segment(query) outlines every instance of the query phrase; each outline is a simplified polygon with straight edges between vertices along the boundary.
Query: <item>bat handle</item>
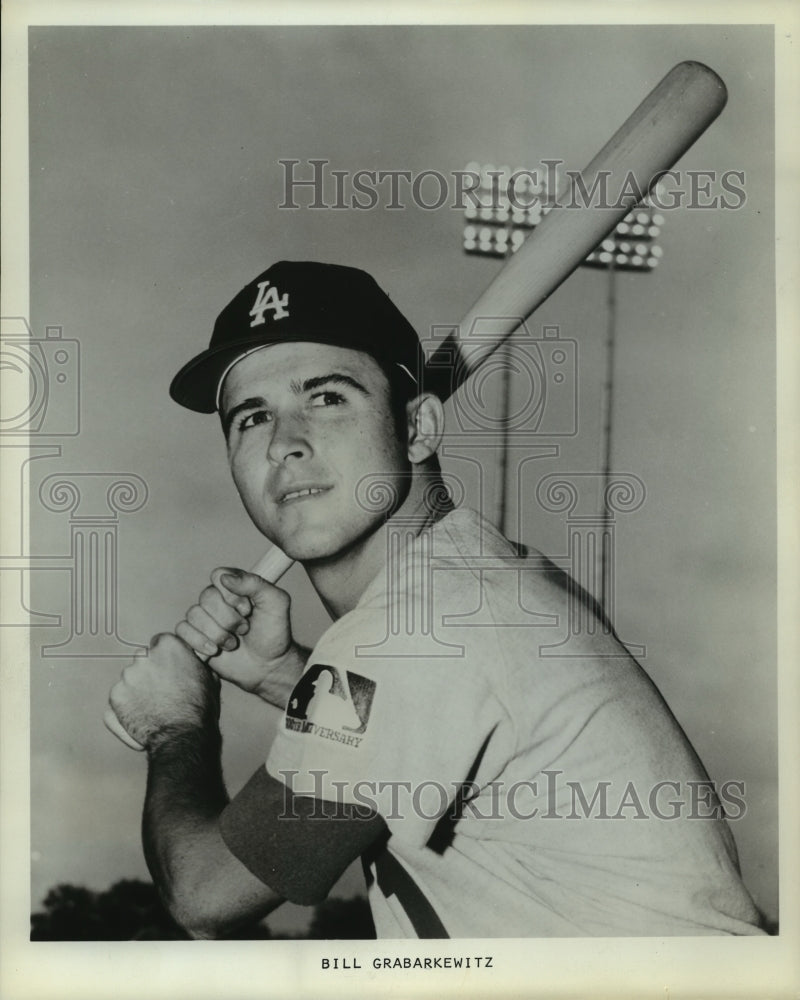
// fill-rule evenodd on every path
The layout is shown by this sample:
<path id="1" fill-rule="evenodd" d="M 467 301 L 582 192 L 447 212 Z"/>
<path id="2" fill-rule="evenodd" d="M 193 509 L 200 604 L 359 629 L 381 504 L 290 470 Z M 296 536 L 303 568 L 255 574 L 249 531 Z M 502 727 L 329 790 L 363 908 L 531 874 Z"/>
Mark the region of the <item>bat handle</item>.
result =
<path id="1" fill-rule="evenodd" d="M 251 571 L 270 583 L 277 583 L 293 564 L 293 560 L 277 547 L 273 545 L 253 567 Z M 103 720 L 107 729 L 122 742 L 131 749 L 141 751 L 145 748 L 129 734 L 122 725 L 113 710 L 109 707 L 105 712 Z M 201 657 L 205 663 L 208 657 Z"/>
<path id="2" fill-rule="evenodd" d="M 293 564 L 293 560 L 276 546 L 272 546 L 265 554 L 253 567 L 251 571 L 270 583 L 277 583 Z"/>

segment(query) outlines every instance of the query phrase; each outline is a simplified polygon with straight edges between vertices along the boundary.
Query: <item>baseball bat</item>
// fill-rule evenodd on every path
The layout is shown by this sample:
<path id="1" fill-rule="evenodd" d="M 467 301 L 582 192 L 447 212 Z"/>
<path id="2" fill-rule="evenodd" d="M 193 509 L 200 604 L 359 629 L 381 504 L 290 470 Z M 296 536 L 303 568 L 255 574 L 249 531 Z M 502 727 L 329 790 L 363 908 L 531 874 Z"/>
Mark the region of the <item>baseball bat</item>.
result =
<path id="1" fill-rule="evenodd" d="M 608 205 L 560 206 L 567 192 L 559 192 L 556 203 L 482 294 L 458 326 L 451 331 L 426 361 L 427 386 L 444 397 L 454 391 L 543 303 L 641 199 L 634 192 L 649 193 L 663 173 L 671 168 L 720 114 L 728 98 L 725 84 L 713 70 L 698 62 L 688 61 L 677 64 L 655 87 L 580 174 L 582 191 L 592 192 L 605 179 Z M 481 322 L 479 339 L 469 340 L 478 318 Z M 568 185 L 575 192 L 578 182 L 569 180 Z"/>
<path id="2" fill-rule="evenodd" d="M 713 70 L 699 62 L 687 61 L 677 64 L 646 97 L 579 175 L 582 192 L 606 191 L 603 204 L 561 205 L 569 189 L 559 193 L 555 204 L 485 290 L 458 326 L 454 327 L 426 359 L 422 386 L 445 399 L 459 388 L 564 281 L 653 187 L 664 172 L 670 169 L 719 115 L 728 99 L 725 84 Z M 275 547 L 252 570 L 274 584 L 288 569 L 292 561 Z M 128 745 L 140 750 L 109 708 L 104 719 L 108 728 Z M 470 338 L 480 319 L 480 337 Z M 577 180 L 567 181 L 573 192 L 577 189 Z"/>

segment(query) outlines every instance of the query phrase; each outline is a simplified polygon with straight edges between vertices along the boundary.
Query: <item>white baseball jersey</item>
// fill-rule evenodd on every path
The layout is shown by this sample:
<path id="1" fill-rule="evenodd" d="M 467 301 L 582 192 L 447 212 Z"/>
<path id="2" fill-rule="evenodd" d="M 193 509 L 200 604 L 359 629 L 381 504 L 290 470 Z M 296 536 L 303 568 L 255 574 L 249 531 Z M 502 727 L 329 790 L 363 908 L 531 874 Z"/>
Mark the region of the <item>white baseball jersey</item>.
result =
<path id="1" fill-rule="evenodd" d="M 574 635 L 570 647 L 558 646 L 570 630 L 568 594 L 562 579 L 518 558 L 512 546 L 473 511 L 454 511 L 418 537 L 405 539 L 400 525 L 391 537 L 386 569 L 366 590 L 356 608 L 334 623 L 320 639 L 291 697 L 267 761 L 267 772 L 302 796 L 371 807 L 383 818 L 391 836 L 365 855 L 370 903 L 379 937 L 758 934 L 758 914 L 739 876 L 733 841 L 715 791 L 689 743 L 652 682 L 609 631 L 593 618 L 594 635 Z M 728 810 L 737 797 L 728 789 Z"/>

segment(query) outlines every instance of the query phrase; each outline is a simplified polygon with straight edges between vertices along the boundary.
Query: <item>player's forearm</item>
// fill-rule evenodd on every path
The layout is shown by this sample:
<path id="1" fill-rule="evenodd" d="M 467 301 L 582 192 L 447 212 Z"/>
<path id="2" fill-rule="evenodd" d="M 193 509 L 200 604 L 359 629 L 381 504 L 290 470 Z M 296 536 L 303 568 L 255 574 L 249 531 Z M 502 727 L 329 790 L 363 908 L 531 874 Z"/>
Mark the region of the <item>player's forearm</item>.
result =
<path id="1" fill-rule="evenodd" d="M 206 898 L 207 868 L 213 863 L 214 845 L 218 837 L 218 818 L 228 801 L 221 770 L 221 737 L 217 726 L 208 726 L 201 729 L 184 729 L 166 733 L 148 749 L 148 778 L 143 819 L 143 840 L 145 857 L 153 879 L 174 919 L 197 936 L 214 936 L 206 930 L 212 924 L 213 906 Z"/>
<path id="2" fill-rule="evenodd" d="M 292 691 L 304 672 L 306 664 L 311 653 L 311 649 L 293 642 L 290 648 L 281 660 L 279 669 L 270 669 L 255 693 L 264 701 L 282 710 L 285 709 Z"/>

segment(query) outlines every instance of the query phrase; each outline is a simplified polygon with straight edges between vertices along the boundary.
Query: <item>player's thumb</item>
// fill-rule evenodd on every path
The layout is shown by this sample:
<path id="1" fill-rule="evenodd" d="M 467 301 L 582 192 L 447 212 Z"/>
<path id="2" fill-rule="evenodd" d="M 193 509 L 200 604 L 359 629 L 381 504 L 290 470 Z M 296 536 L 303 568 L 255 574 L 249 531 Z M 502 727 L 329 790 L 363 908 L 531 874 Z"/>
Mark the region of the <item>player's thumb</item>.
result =
<path id="1" fill-rule="evenodd" d="M 249 598 L 253 605 L 259 605 L 263 599 L 274 595 L 276 589 L 274 585 L 257 574 L 239 569 L 222 568 L 212 573 L 212 582 L 217 586 L 221 586 L 237 596 Z"/>

